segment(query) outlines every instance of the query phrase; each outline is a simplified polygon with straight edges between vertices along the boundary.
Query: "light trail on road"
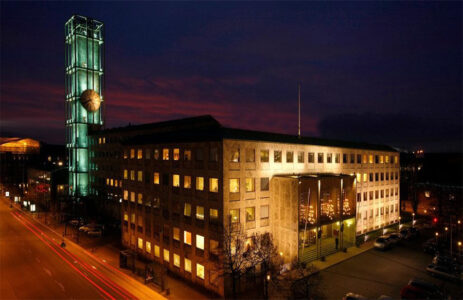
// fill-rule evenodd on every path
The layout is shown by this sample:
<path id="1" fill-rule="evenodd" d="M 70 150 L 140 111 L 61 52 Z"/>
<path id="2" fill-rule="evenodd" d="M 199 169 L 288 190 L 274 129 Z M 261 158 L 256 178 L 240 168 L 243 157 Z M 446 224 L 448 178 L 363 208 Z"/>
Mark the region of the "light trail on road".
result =
<path id="1" fill-rule="evenodd" d="M 58 242 L 49 236 L 25 217 L 18 212 L 11 212 L 12 216 L 16 219 L 35 235 L 73 269 L 90 283 L 98 289 L 99 293 L 103 298 L 112 300 L 121 299 L 127 300 L 132 299 L 136 299 L 136 297 L 115 283 L 110 279 L 97 270 L 94 266 L 91 266 L 66 249 L 60 246 Z M 109 291 L 93 280 L 76 267 L 73 263 L 78 263 L 81 268 L 91 274 L 105 286 L 109 288 Z M 62 254 L 58 253 L 62 251 Z"/>
<path id="2" fill-rule="evenodd" d="M 59 246 L 58 242 L 56 242 L 54 238 L 51 238 L 30 221 L 16 212 L 17 216 L 21 217 L 22 219 L 37 230 L 41 232 L 50 242 L 54 244 L 62 251 L 75 261 L 76 261 L 86 270 L 91 273 L 107 286 L 110 288 L 124 299 L 136 299 L 136 297 L 131 294 L 127 291 L 115 283 L 96 269 L 96 267 L 92 266 L 85 262 L 69 251 L 65 248 Z"/>

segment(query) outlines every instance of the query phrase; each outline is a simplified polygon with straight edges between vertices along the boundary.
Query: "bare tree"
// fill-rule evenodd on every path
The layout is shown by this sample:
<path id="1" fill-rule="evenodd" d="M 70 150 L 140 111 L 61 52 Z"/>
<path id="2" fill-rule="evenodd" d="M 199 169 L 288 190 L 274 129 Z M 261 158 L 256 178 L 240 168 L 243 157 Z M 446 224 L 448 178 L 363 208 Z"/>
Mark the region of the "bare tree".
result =
<path id="1" fill-rule="evenodd" d="M 320 279 L 318 271 L 313 265 L 308 265 L 304 263 L 296 260 L 291 263 L 291 270 L 283 274 L 280 274 L 272 278 L 271 282 L 276 293 L 280 294 L 280 297 L 284 297 L 290 299 L 323 299 L 323 295 L 318 289 Z"/>
<path id="2" fill-rule="evenodd" d="M 281 265 L 282 265 L 282 259 L 278 254 L 277 249 L 273 242 L 273 236 L 269 233 L 265 233 L 263 234 L 254 234 L 252 238 L 253 241 L 252 262 L 255 265 L 260 265 L 260 273 L 262 280 L 264 289 L 263 294 L 264 298 L 268 298 L 268 290 L 269 280 L 273 275 L 278 273 Z"/>
<path id="3" fill-rule="evenodd" d="M 237 292 L 237 284 L 240 280 L 241 276 L 247 272 L 252 264 L 252 252 L 246 242 L 247 241 L 247 237 L 241 225 L 242 224 L 231 224 L 223 229 L 222 261 L 217 267 L 220 271 L 219 273 L 225 278 L 227 277 L 231 279 L 232 285 L 232 294 L 233 298 L 236 298 Z"/>

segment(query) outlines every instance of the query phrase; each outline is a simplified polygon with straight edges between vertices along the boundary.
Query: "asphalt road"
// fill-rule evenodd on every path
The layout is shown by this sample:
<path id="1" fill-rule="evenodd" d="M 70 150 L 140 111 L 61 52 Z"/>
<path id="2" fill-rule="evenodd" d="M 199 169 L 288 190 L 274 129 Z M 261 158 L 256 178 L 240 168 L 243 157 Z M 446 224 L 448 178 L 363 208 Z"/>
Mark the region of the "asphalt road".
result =
<path id="1" fill-rule="evenodd" d="M 386 295 L 396 299 L 400 298 L 400 291 L 402 287 L 406 285 L 411 278 L 420 278 L 438 285 L 455 299 L 463 299 L 463 290 L 459 283 L 449 282 L 430 276 L 425 269 L 432 259 L 431 255 L 425 254 L 422 250 L 421 245 L 425 237 L 421 239 L 404 243 L 386 251 L 379 251 L 372 249 L 341 263 L 326 269 L 320 272 L 321 278 L 320 290 L 323 292 L 327 299 L 341 299 L 348 292 L 360 294 L 370 299 L 376 299 L 382 295 Z"/>
<path id="2" fill-rule="evenodd" d="M 139 282 L 93 257 L 81 248 L 68 240 L 65 249 L 60 246 L 62 236 L 37 222 L 19 210 L 10 208 L 5 201 L 0 200 L 0 299 L 7 299 L 112 299 L 165 299 L 161 295 Z"/>

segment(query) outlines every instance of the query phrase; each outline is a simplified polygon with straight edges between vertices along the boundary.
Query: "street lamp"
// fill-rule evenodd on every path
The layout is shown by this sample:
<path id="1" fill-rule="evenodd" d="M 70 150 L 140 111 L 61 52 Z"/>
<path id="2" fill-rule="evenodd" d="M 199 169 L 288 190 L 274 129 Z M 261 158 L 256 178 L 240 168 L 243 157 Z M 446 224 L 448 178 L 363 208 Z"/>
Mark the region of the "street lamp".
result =
<path id="1" fill-rule="evenodd" d="M 438 242 L 438 238 L 439 234 L 440 233 L 436 232 L 435 231 L 436 243 Z"/>
<path id="2" fill-rule="evenodd" d="M 401 223 L 401 216 L 399 216 L 399 230 L 400 230 L 402 226 Z"/>
<path id="3" fill-rule="evenodd" d="M 461 258 L 462 254 L 461 252 L 462 250 L 462 243 L 463 242 L 459 241 L 458 242 L 459 255 Z"/>
<path id="4" fill-rule="evenodd" d="M 412 213 L 412 227 L 414 227 L 415 223 L 415 213 Z"/>

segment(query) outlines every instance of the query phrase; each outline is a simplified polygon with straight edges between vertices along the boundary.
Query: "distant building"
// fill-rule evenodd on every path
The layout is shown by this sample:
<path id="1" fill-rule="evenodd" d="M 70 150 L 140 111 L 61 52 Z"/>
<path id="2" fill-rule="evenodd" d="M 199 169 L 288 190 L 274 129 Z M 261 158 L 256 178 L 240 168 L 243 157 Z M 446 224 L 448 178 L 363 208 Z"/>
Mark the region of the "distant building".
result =
<path id="1" fill-rule="evenodd" d="M 20 197 L 23 195 L 26 188 L 27 180 L 27 168 L 32 164 L 36 162 L 39 156 L 41 145 L 39 141 L 28 138 L 21 138 L 17 137 L 9 138 L 2 137 L 0 140 L 0 188 L 4 197 L 6 192 L 12 197 Z"/>
<path id="2" fill-rule="evenodd" d="M 221 228 L 231 223 L 243 225 L 247 234 L 271 232 L 286 261 L 296 258 L 303 261 L 309 261 L 336 251 L 334 240 L 342 234 L 345 247 L 353 245 L 355 236 L 399 222 L 399 156 L 395 150 L 387 146 L 345 142 L 228 128 L 222 126 L 210 116 L 192 118 L 92 132 L 90 140 L 90 196 L 107 203 L 106 207 L 119 206 L 122 219 L 122 241 L 124 245 L 155 261 L 166 265 L 172 272 L 223 295 L 226 291 L 213 265 L 222 242 Z M 314 245 L 323 245 L 321 252 L 314 252 Z M 310 188 L 311 195 L 308 207 L 305 201 Z M 284 189 L 286 193 L 277 192 Z"/>

